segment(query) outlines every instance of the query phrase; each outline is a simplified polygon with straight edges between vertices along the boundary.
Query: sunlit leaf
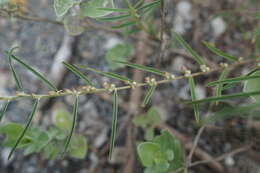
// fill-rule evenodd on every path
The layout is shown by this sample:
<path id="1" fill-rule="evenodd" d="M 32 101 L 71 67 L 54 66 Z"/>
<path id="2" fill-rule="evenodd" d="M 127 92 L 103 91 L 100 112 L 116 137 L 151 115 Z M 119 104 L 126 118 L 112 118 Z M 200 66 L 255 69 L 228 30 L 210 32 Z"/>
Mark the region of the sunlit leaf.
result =
<path id="1" fill-rule="evenodd" d="M 69 131 L 71 129 L 72 125 L 72 119 L 70 115 L 66 110 L 62 109 L 57 109 L 59 110 L 55 111 L 53 119 L 53 122 L 55 126 L 62 130 Z"/>
<path id="2" fill-rule="evenodd" d="M 23 138 L 29 127 L 36 112 L 39 101 L 38 99 L 34 101 L 33 109 L 32 110 L 31 114 L 30 114 L 27 122 L 25 127 L 17 140 L 14 145 L 14 146 L 8 156 L 8 160 L 9 160 L 17 147 Z"/>
<path id="3" fill-rule="evenodd" d="M 113 151 L 115 144 L 116 136 L 117 128 L 117 124 L 118 108 L 118 95 L 116 89 L 113 94 L 113 106 L 112 111 L 113 109 L 112 120 L 111 137 L 110 141 L 109 154 L 109 159 L 111 160 L 113 152 Z"/>
<path id="4" fill-rule="evenodd" d="M 160 152 L 160 145 L 152 142 L 144 142 L 140 144 L 137 147 L 137 152 L 140 159 L 142 163 L 145 167 L 153 166 L 154 165 L 154 161 L 156 153 Z"/>

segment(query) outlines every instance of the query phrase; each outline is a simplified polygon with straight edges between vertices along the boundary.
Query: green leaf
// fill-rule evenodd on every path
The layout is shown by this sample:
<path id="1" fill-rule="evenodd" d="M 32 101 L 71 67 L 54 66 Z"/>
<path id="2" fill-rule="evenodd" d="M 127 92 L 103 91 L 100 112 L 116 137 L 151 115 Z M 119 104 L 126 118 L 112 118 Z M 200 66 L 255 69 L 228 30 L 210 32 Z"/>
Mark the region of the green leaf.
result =
<path id="1" fill-rule="evenodd" d="M 113 151 L 115 144 L 116 136 L 117 128 L 117 124 L 118 108 L 118 95 L 116 89 L 113 94 L 113 107 L 112 111 L 113 109 L 112 120 L 112 125 L 111 129 L 112 129 L 110 142 L 109 153 L 109 159 L 111 160 L 113 152 Z"/>
<path id="2" fill-rule="evenodd" d="M 145 140 L 150 141 L 154 138 L 154 127 L 148 127 L 150 128 L 146 128 L 145 131 Z"/>
<path id="3" fill-rule="evenodd" d="M 193 101 L 189 102 L 186 103 L 190 104 L 194 104 L 203 103 L 215 101 L 219 101 L 224 100 L 238 98 L 251 96 L 255 96 L 260 95 L 260 90 L 256 90 L 258 91 L 248 92 L 244 92 L 238 93 L 227 95 L 223 95 L 219 97 L 210 97 L 203 99 Z"/>
<path id="4" fill-rule="evenodd" d="M 217 54 L 217 55 L 227 59 L 227 60 L 234 61 L 238 61 L 239 59 L 239 58 L 224 52 L 219 49 L 215 47 L 211 44 L 204 41 L 205 42 L 203 42 L 206 47 L 214 53 Z"/>
<path id="5" fill-rule="evenodd" d="M 82 23 L 82 19 L 81 17 L 76 15 L 77 16 L 66 15 L 63 21 L 65 30 L 67 31 L 67 33 L 73 36 L 76 36 L 82 34 L 85 30 L 85 28 L 81 25 Z"/>
<path id="6" fill-rule="evenodd" d="M 112 9 L 114 8 L 114 4 L 113 0 L 88 0 L 90 1 L 82 2 L 80 5 L 81 11 L 81 15 L 94 18 L 97 18 L 105 16 L 110 14 L 114 11 L 107 11 L 99 9 L 101 8 L 108 8 Z"/>
<path id="7" fill-rule="evenodd" d="M 156 88 L 156 85 L 151 85 L 146 94 L 142 104 L 142 107 L 145 107 L 149 102 Z"/>
<path id="8" fill-rule="evenodd" d="M 123 15 L 110 17 L 97 18 L 97 20 L 104 21 L 112 21 L 125 19 L 130 17 L 132 15 L 129 14 L 125 14 L 127 15 Z"/>
<path id="9" fill-rule="evenodd" d="M 71 140 L 71 143 L 68 149 L 68 154 L 73 157 L 76 158 L 80 159 L 84 159 L 87 153 L 88 148 L 87 147 L 87 141 L 85 137 L 80 135 L 74 135 Z"/>
<path id="10" fill-rule="evenodd" d="M 42 81 L 51 89 L 55 91 L 58 91 L 58 89 L 49 81 L 39 72 L 37 71 L 32 67 L 17 57 L 13 55 L 11 55 L 11 58 L 15 60 L 19 63 L 24 67 L 34 74 L 35 75 Z"/>
<path id="11" fill-rule="evenodd" d="M 0 126 L 0 133 L 3 133 L 7 136 L 6 137 L 3 144 L 8 147 L 14 147 L 14 145 L 21 132 L 22 131 L 24 130 L 23 126 L 19 124 L 15 123 L 8 123 L 8 124 Z M 23 138 L 20 143 L 17 147 L 17 148 L 21 148 L 24 147 L 29 144 L 32 140 L 27 134 L 26 137 Z"/>
<path id="12" fill-rule="evenodd" d="M 128 62 L 115 60 L 115 62 L 121 64 L 137 69 L 148 72 L 156 74 L 161 76 L 165 76 L 165 72 L 163 72 L 155 68 L 151 67 L 149 67 L 137 64 L 129 63 Z"/>
<path id="13" fill-rule="evenodd" d="M 18 48 L 19 47 L 15 47 L 10 50 L 8 51 L 5 51 L 6 56 L 7 54 L 8 59 L 8 63 L 10 68 L 12 72 L 12 74 L 15 80 L 17 89 L 22 92 L 23 90 L 24 92 L 21 81 L 18 75 L 17 74 L 17 73 L 14 68 L 12 64 L 12 60 L 11 56 L 14 50 Z"/>
<path id="14" fill-rule="evenodd" d="M 147 113 L 148 114 L 136 116 L 133 120 L 133 122 L 136 126 L 140 126 L 144 128 L 149 127 L 153 127 L 159 124 L 160 122 L 161 124 L 161 119 L 158 111 L 155 107 L 151 107 Z"/>
<path id="15" fill-rule="evenodd" d="M 155 7 L 160 5 L 161 1 L 162 0 L 157 0 L 152 2 L 146 3 L 142 6 L 139 8 L 136 9 L 141 10 L 142 10 Z"/>
<path id="16" fill-rule="evenodd" d="M 128 21 L 130 22 L 125 22 L 121 24 L 112 26 L 113 29 L 119 29 L 128 27 L 137 23 L 134 21 Z"/>
<path id="17" fill-rule="evenodd" d="M 79 64 L 78 66 L 77 64 L 78 67 L 84 69 L 100 74 L 105 76 L 108 77 L 119 80 L 125 82 L 130 82 L 130 83 L 134 82 L 134 81 L 126 77 L 110 72 L 103 72 L 96 69 L 95 69 L 85 66 Z"/>
<path id="18" fill-rule="evenodd" d="M 188 43 L 182 38 L 182 36 L 175 32 L 173 32 L 173 34 L 175 38 L 179 43 L 180 44 L 189 52 L 197 63 L 201 65 L 205 64 L 205 63 L 202 57 L 190 47 Z"/>
<path id="19" fill-rule="evenodd" d="M 29 127 L 36 112 L 39 101 L 38 99 L 34 101 L 34 103 L 32 111 L 30 115 L 29 114 L 29 118 L 25 127 L 19 137 L 15 143 L 15 144 L 8 156 L 8 160 L 10 159 L 13 153 L 19 144 L 22 140 Z"/>
<path id="20" fill-rule="evenodd" d="M 117 8 L 98 8 L 98 10 L 108 11 L 113 12 L 130 12 L 130 10 L 129 9 Z"/>
<path id="21" fill-rule="evenodd" d="M 170 168 L 166 171 L 174 171 L 182 167 L 182 148 L 180 143 L 178 139 L 170 134 L 168 131 L 162 131 L 160 136 L 156 136 L 153 140 L 153 142 L 159 144 L 161 149 L 162 153 L 164 153 L 166 159 L 170 161 Z M 173 157 L 173 160 L 171 156 L 173 151 L 174 159 Z"/>
<path id="22" fill-rule="evenodd" d="M 36 153 L 41 151 L 49 142 L 51 139 L 48 135 L 48 133 L 38 128 L 34 128 L 29 131 L 29 134 L 30 132 L 32 138 L 32 142 L 25 148 L 24 155 L 28 155 L 33 153 L 36 152 Z"/>
<path id="23" fill-rule="evenodd" d="M 250 104 L 241 106 L 226 106 L 219 111 L 216 112 L 206 118 L 203 122 L 206 126 L 206 124 L 212 124 L 221 121 L 231 118 L 236 117 L 245 118 L 249 118 L 250 115 L 248 114 L 254 110 L 259 110 L 260 106 L 260 104 L 258 103 L 252 103 L 254 104 Z M 253 114 L 252 118 L 256 118 L 259 117 L 259 114 L 257 114 L 254 116 Z"/>
<path id="24" fill-rule="evenodd" d="M 124 64 L 120 64 L 113 62 L 116 61 L 125 61 L 129 55 L 130 55 L 133 50 L 131 44 L 117 44 L 112 48 L 107 51 L 106 56 L 106 61 L 108 62 L 110 70 L 115 70 L 125 66 Z"/>
<path id="25" fill-rule="evenodd" d="M 257 79 L 256 80 L 260 78 L 260 75 L 252 75 L 248 76 L 246 75 L 247 76 L 243 76 L 232 78 L 224 79 L 208 83 L 207 86 L 209 86 L 209 87 L 221 84 L 225 84 L 228 83 L 228 84 L 241 82 L 244 81 L 253 79 Z"/>
<path id="26" fill-rule="evenodd" d="M 220 81 L 224 80 L 227 76 L 229 72 L 229 69 L 228 68 L 224 68 L 224 69 L 220 76 L 219 81 Z M 220 97 L 222 94 L 223 88 L 223 84 L 218 84 L 216 90 L 216 94 L 214 94 L 218 97 Z M 216 103 L 217 106 L 218 102 L 218 100 Z"/>
<path id="27" fill-rule="evenodd" d="M 252 92 L 259 91 L 260 87 L 260 78 L 258 77 L 258 78 L 247 80 L 244 85 L 244 92 Z M 260 95 L 252 95 L 252 97 L 255 101 L 260 102 Z M 260 70 L 259 70 L 257 71 L 256 71 L 249 76 L 250 77 L 255 76 L 260 76 Z"/>
<path id="28" fill-rule="evenodd" d="M 54 122 L 55 126 L 62 130 L 67 131 L 69 131 L 71 129 L 72 125 L 72 120 L 70 115 L 66 110 L 62 109 L 59 109 L 55 111 L 53 119 L 53 124 Z"/>
<path id="29" fill-rule="evenodd" d="M 43 152 L 43 156 L 45 159 L 49 159 L 51 160 L 57 157 L 59 153 L 60 147 L 62 147 L 60 143 L 50 143 L 45 147 L 44 148 Z"/>
<path id="30" fill-rule="evenodd" d="M 160 145 L 152 142 L 142 142 L 144 143 L 140 143 L 137 147 L 137 152 L 140 159 L 143 165 L 143 166 L 148 167 L 152 166 L 154 165 L 154 161 L 156 153 L 160 152 Z"/>
<path id="31" fill-rule="evenodd" d="M 85 76 L 87 75 L 85 75 L 78 70 L 77 68 L 72 65 L 69 64 L 65 62 L 62 62 L 66 67 L 67 68 L 77 76 L 83 80 L 87 85 L 94 86 L 92 82 Z"/>
<path id="32" fill-rule="evenodd" d="M 192 101 L 198 100 L 197 99 L 197 97 L 195 83 L 193 77 L 189 77 L 189 84 L 191 95 L 191 97 Z M 201 122 L 200 121 L 200 113 L 199 106 L 198 104 L 194 104 L 193 106 L 195 118 L 197 123 Z"/>
<path id="33" fill-rule="evenodd" d="M 66 140 L 64 149 L 62 155 L 63 156 L 67 150 L 71 141 L 71 139 L 73 135 L 74 130 L 75 130 L 77 118 L 78 112 L 78 102 L 79 104 L 78 98 L 78 94 L 75 99 L 75 101 L 73 109 L 73 119 L 71 129 L 69 135 Z"/>
<path id="34" fill-rule="evenodd" d="M 0 112 L 0 123 L 2 119 L 3 118 L 5 113 L 6 113 L 8 106 L 10 102 L 8 101 L 6 102 L 5 102 Z"/>
<path id="35" fill-rule="evenodd" d="M 64 16 L 69 10 L 69 9 L 73 7 L 74 3 L 74 0 L 54 0 L 54 9 L 57 16 L 60 17 Z"/>

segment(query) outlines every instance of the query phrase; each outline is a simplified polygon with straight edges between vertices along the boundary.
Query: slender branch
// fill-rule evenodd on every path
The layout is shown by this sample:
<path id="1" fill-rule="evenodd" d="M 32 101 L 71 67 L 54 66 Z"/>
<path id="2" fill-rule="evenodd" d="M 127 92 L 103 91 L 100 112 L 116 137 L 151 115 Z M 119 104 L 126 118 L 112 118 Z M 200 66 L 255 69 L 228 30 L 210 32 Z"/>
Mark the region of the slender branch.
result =
<path id="1" fill-rule="evenodd" d="M 17 91 L 16 95 L 10 96 L 0 96 L 0 100 L 4 100 L 9 101 L 23 99 L 40 99 L 56 97 L 60 97 L 72 95 L 80 95 L 93 94 L 105 92 L 109 92 L 107 88 L 96 88 L 88 86 L 81 86 L 77 89 L 67 89 L 61 90 L 57 92 L 53 91 L 51 91 L 45 94 L 24 93 L 18 92 Z M 184 76 L 186 75 L 175 77 L 172 79 L 165 79 L 157 81 L 157 85 L 169 83 L 176 80 L 186 79 L 189 77 L 195 77 L 203 75 L 206 75 L 210 73 L 220 71 L 224 68 L 220 66 L 218 67 L 210 70 L 206 72 L 198 72 L 194 73 L 189 76 Z M 116 87 L 115 89 L 119 90 L 117 91 L 129 89 L 136 87 L 142 87 L 150 85 L 147 83 L 138 83 L 134 86 L 130 84 L 124 86 Z M 253 60 L 241 61 L 231 64 L 229 68 L 232 69 L 241 65 L 252 63 L 259 63 L 260 61 L 258 58 L 257 60 Z"/>

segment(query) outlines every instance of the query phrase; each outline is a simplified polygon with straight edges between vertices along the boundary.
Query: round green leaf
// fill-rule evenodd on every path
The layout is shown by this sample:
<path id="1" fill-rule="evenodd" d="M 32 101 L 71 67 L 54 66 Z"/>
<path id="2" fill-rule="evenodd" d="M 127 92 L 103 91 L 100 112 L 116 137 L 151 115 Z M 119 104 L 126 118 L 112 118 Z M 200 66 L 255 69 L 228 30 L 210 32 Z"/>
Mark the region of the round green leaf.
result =
<path id="1" fill-rule="evenodd" d="M 67 15 L 64 19 L 63 21 L 65 29 L 69 34 L 74 36 L 82 34 L 84 31 L 84 27 L 80 24 L 82 23 L 81 18 L 80 16 L 73 16 Z"/>
<path id="2" fill-rule="evenodd" d="M 114 8 L 114 4 L 113 0 L 90 0 L 86 2 L 82 2 L 80 5 L 81 11 L 81 15 L 94 18 L 102 17 L 108 15 L 112 13 L 111 11 L 106 11 L 99 8 Z"/>
<path id="3" fill-rule="evenodd" d="M 254 78 L 256 79 L 251 79 L 246 81 L 244 84 L 244 92 L 249 92 L 260 91 L 260 78 Z M 260 95 L 254 95 L 256 96 L 251 96 L 256 102 L 260 102 Z M 260 74 L 260 70 L 259 70 L 255 72 L 250 75 L 251 76 L 255 75 L 259 76 Z"/>
<path id="4" fill-rule="evenodd" d="M 81 159 L 85 158 L 85 157 L 87 153 L 88 148 L 87 145 L 87 141 L 85 137 L 84 136 L 76 135 L 72 137 L 71 143 L 68 150 L 69 155 L 73 157 Z"/>
<path id="5" fill-rule="evenodd" d="M 154 160 L 156 156 L 156 153 L 160 152 L 160 145 L 156 144 L 157 143 L 148 142 L 144 142 L 140 144 L 139 144 L 137 148 L 137 151 L 139 156 L 142 163 L 145 167 L 149 167 L 153 165 L 154 164 Z"/>
<path id="6" fill-rule="evenodd" d="M 60 109 L 61 110 L 57 110 L 57 111 L 54 115 L 53 120 L 55 125 L 62 130 L 64 130 L 69 131 L 71 128 L 72 124 L 72 120 L 69 114 L 66 110 Z"/>
<path id="7" fill-rule="evenodd" d="M 74 1 L 72 0 L 54 0 L 54 6 L 55 12 L 58 17 L 61 17 L 65 15 L 69 10 L 69 9 L 73 7 Z"/>

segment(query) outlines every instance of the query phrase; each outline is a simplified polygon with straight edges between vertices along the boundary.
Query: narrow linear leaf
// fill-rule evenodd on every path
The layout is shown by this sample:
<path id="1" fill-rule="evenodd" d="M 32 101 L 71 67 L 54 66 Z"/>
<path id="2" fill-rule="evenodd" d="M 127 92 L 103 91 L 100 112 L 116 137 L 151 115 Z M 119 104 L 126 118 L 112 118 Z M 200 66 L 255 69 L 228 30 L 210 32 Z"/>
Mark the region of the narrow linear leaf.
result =
<path id="1" fill-rule="evenodd" d="M 85 75 L 78 70 L 77 68 L 72 65 L 65 62 L 62 62 L 66 67 L 67 68 L 77 76 L 83 80 L 87 85 L 94 86 L 92 82 L 85 76 L 87 75 Z"/>
<path id="2" fill-rule="evenodd" d="M 67 150 L 69 146 L 72 136 L 76 126 L 77 117 L 78 111 L 78 102 L 79 104 L 78 96 L 76 96 L 74 105 L 73 110 L 73 119 L 71 129 L 69 135 L 66 140 L 64 150 L 63 149 L 62 157 L 63 157 Z"/>
<path id="3" fill-rule="evenodd" d="M 103 72 L 96 69 L 95 69 L 85 66 L 78 64 L 77 66 L 80 68 L 84 69 L 100 74 L 105 76 L 108 77 L 119 80 L 126 82 L 128 82 L 132 83 L 134 81 L 126 77 L 110 72 Z"/>
<path id="4" fill-rule="evenodd" d="M 138 8 L 138 10 L 141 10 L 149 8 L 160 5 L 161 0 L 156 0 L 158 1 L 152 1 L 154 2 L 144 4 L 142 7 Z"/>
<path id="5" fill-rule="evenodd" d="M 126 14 L 128 15 L 124 15 L 109 17 L 97 18 L 97 20 L 104 21 L 111 21 L 124 19 L 130 17 L 130 14 Z"/>
<path id="6" fill-rule="evenodd" d="M 12 60 L 11 57 L 12 53 L 17 47 L 12 48 L 10 51 L 5 51 L 6 54 L 8 58 L 8 63 L 10 68 L 12 72 L 12 74 L 15 80 L 17 89 L 20 91 L 24 91 L 22 87 L 22 84 L 20 79 L 12 64 Z"/>
<path id="7" fill-rule="evenodd" d="M 129 9 L 117 8 L 97 8 L 97 10 L 100 10 L 114 12 L 129 12 L 130 10 Z"/>
<path id="8" fill-rule="evenodd" d="M 221 50 L 215 47 L 211 44 L 204 41 L 205 42 L 203 42 L 206 47 L 214 53 L 222 57 L 228 59 L 226 60 L 234 61 L 238 61 L 239 59 L 240 58 L 236 57 L 224 52 Z"/>
<path id="9" fill-rule="evenodd" d="M 114 29 L 118 29 L 130 26 L 136 24 L 136 22 L 134 21 L 129 21 L 131 22 L 126 22 L 122 24 L 118 25 L 115 25 L 111 27 Z"/>
<path id="10" fill-rule="evenodd" d="M 2 119 L 7 110 L 8 106 L 10 102 L 11 101 L 7 101 L 3 106 L 0 113 L 0 123 Z"/>
<path id="11" fill-rule="evenodd" d="M 175 32 L 173 32 L 173 34 L 176 40 L 189 52 L 197 63 L 201 65 L 205 64 L 205 63 L 202 57 L 190 47 L 188 43 L 182 38 L 182 36 Z"/>
<path id="12" fill-rule="evenodd" d="M 253 96 L 260 95 L 260 90 L 258 91 L 248 92 L 244 92 L 238 93 L 227 95 L 223 95 L 219 97 L 210 97 L 203 99 L 193 101 L 189 102 L 186 103 L 191 104 L 205 103 L 208 102 L 217 101 L 231 99 L 243 97 Z"/>
<path id="13" fill-rule="evenodd" d="M 191 96 L 192 101 L 193 101 L 197 100 L 197 96 L 196 92 L 195 83 L 193 77 L 189 77 L 189 80 L 188 78 L 190 88 Z M 200 113 L 199 106 L 198 104 L 194 104 L 193 106 L 195 118 L 196 122 L 199 123 L 200 121 Z"/>
<path id="14" fill-rule="evenodd" d="M 143 107 L 145 107 L 149 102 L 156 88 L 156 85 L 152 85 L 152 87 L 151 85 L 147 92 L 143 101 L 142 106 Z"/>
<path id="15" fill-rule="evenodd" d="M 27 122 L 25 127 L 17 140 L 14 145 L 14 146 L 8 156 L 8 160 L 9 160 L 19 144 L 23 138 L 29 127 L 36 112 L 39 101 L 39 99 L 38 99 L 34 101 L 32 112 L 30 113 L 29 118 Z"/>
<path id="16" fill-rule="evenodd" d="M 137 9 L 141 7 L 144 3 L 144 0 L 139 0 L 134 6 L 135 9 Z"/>
<path id="17" fill-rule="evenodd" d="M 115 144 L 116 136 L 117 128 L 117 124 L 118 108 L 118 95 L 116 89 L 113 94 L 113 107 L 112 122 L 112 129 L 110 142 L 109 153 L 109 159 L 111 160 L 113 152 L 113 151 Z"/>
<path id="18" fill-rule="evenodd" d="M 220 81 L 224 80 L 227 76 L 229 72 L 229 69 L 228 68 L 224 68 L 224 69 L 220 76 L 219 81 Z M 223 88 L 223 84 L 218 84 L 216 90 L 216 94 L 214 94 L 218 97 L 220 97 L 222 94 Z M 215 102 L 216 106 L 219 102 L 217 101 Z"/>
<path id="19" fill-rule="evenodd" d="M 244 76 L 233 78 L 229 78 L 224 80 L 220 80 L 208 83 L 207 86 L 209 87 L 221 84 L 225 84 L 228 83 L 228 84 L 241 82 L 247 80 L 260 78 L 260 77 L 259 75 L 256 75 L 252 76 Z"/>
<path id="20" fill-rule="evenodd" d="M 122 61 L 114 61 L 117 63 L 123 64 L 130 67 L 144 71 L 153 73 L 161 76 L 165 76 L 165 72 L 163 72 L 155 68 L 145 66 L 137 64 L 130 63 Z"/>
<path id="21" fill-rule="evenodd" d="M 59 90 L 49 81 L 39 72 L 37 71 L 32 67 L 17 57 L 13 55 L 11 55 L 11 58 L 15 60 L 19 63 L 24 67 L 30 71 L 35 75 L 42 81 L 51 89 L 57 91 Z"/>

